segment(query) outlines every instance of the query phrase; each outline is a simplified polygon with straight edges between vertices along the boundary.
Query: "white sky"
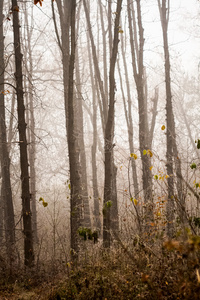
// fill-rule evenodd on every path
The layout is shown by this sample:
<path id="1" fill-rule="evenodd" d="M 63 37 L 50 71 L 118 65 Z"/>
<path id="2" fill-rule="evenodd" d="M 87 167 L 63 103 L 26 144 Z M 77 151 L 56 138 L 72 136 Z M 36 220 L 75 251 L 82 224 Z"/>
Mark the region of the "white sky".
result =
<path id="1" fill-rule="evenodd" d="M 200 60 L 200 55 L 199 51 L 200 45 L 200 2 L 196 0 L 171 0 L 170 18 L 169 25 L 168 35 L 170 48 L 170 53 L 172 56 L 175 55 L 181 59 L 182 63 L 188 72 L 198 71 L 198 63 Z M 158 45 L 163 43 L 162 39 L 162 35 L 159 15 L 158 12 L 157 0 L 151 0 L 147 1 L 147 5 L 143 9 L 143 21 L 145 32 L 146 37 L 149 37 L 150 40 L 146 39 L 146 49 L 154 50 L 158 50 Z"/>

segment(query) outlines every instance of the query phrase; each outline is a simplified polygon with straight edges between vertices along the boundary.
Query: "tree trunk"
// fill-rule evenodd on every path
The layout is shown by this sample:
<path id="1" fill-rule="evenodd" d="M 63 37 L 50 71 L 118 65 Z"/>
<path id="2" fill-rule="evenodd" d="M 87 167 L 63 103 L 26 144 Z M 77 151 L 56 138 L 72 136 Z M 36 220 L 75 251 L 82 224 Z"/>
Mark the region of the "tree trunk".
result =
<path id="1" fill-rule="evenodd" d="M 64 96 L 65 111 L 66 125 L 66 131 L 68 135 L 68 94 L 69 74 L 69 55 L 70 57 L 69 48 L 69 39 L 70 19 L 70 1 L 66 1 L 62 4 L 61 0 L 57 0 L 56 2 L 58 9 L 60 21 L 61 31 L 61 38 L 60 40 L 59 36 L 56 23 L 54 11 L 53 1 L 52 0 L 52 5 L 53 17 L 55 28 L 58 44 L 60 48 L 62 55 L 63 76 Z"/>
<path id="2" fill-rule="evenodd" d="M 7 145 L 7 139 L 5 115 L 4 89 L 4 67 L 5 69 L 4 60 L 4 47 L 3 24 L 3 1 L 1 1 L 0 6 L 0 139 L 1 147 L 0 145 L 1 155 L 1 166 L 2 186 L 2 190 L 1 197 L 2 205 L 4 208 L 4 218 L 5 232 L 7 253 L 10 259 L 13 252 L 13 248 L 15 241 L 15 227 L 14 212 L 12 195 L 10 175 L 10 160 Z"/>
<path id="3" fill-rule="evenodd" d="M 86 2 L 86 0 L 83 0 L 84 7 L 85 11 L 86 18 L 88 29 L 90 39 L 91 43 L 92 53 L 93 60 L 95 73 L 96 78 L 99 88 L 101 96 L 102 101 L 103 113 L 103 123 L 104 129 L 103 127 L 103 132 L 105 132 L 105 125 L 106 123 L 108 110 L 107 107 L 106 97 L 103 85 L 103 81 L 101 80 L 101 76 L 100 72 L 99 67 L 97 56 L 96 49 L 94 42 L 93 34 L 91 28 L 90 18 L 88 8 Z"/>
<path id="4" fill-rule="evenodd" d="M 170 71 L 170 59 L 169 55 L 168 36 L 169 9 L 170 9 L 169 5 L 170 1 L 162 0 L 162 6 L 159 0 L 158 1 L 158 5 L 159 9 L 162 28 L 163 36 L 164 51 L 165 63 L 165 75 L 166 97 L 166 112 L 167 134 L 167 154 L 166 152 L 167 163 L 166 165 L 168 177 L 168 190 L 167 213 L 167 233 L 170 238 L 172 238 L 174 234 L 174 211 L 175 207 L 174 202 L 174 189 L 173 166 L 173 150 L 175 141 L 175 137 L 174 118 L 172 104 L 171 84 Z M 166 2 L 168 2 L 168 8 L 166 3 Z"/>
<path id="5" fill-rule="evenodd" d="M 134 28 L 134 32 L 136 31 L 136 27 L 135 14 L 134 9 L 132 10 L 130 8 L 131 1 L 129 0 L 127 2 L 128 18 L 129 26 L 130 40 L 132 59 L 133 72 L 136 85 L 138 99 L 139 119 L 139 142 L 140 152 L 142 163 L 142 179 L 144 196 L 145 208 L 145 230 L 150 230 L 150 224 L 153 220 L 153 208 L 152 185 L 152 175 L 150 169 L 151 163 L 149 155 L 144 155 L 143 151 L 149 149 L 148 138 L 149 132 L 148 127 L 147 112 L 145 100 L 144 89 L 144 67 L 143 62 L 144 40 L 144 36 L 142 24 L 141 7 L 140 0 L 136 0 L 137 10 L 137 15 L 138 23 L 137 21 L 139 40 L 139 44 L 137 41 L 136 34 L 137 33 L 133 33 L 133 26 Z M 132 12 L 132 17 L 131 16 L 131 10 Z M 133 39 L 135 36 L 135 40 Z M 133 16 L 133 22 L 132 20 Z"/>
<path id="6" fill-rule="evenodd" d="M 32 226 L 33 236 L 34 242 L 38 242 L 37 223 L 37 218 L 36 195 L 36 180 L 35 161 L 36 150 L 35 127 L 35 122 L 33 102 L 33 93 L 32 89 L 33 89 L 32 83 L 33 69 L 33 63 L 31 47 L 31 32 L 28 19 L 28 15 L 27 8 L 25 8 L 25 18 L 27 35 L 28 53 L 27 52 L 28 58 L 29 64 L 28 64 L 26 59 L 26 69 L 28 72 L 27 76 L 28 78 L 28 93 L 27 91 L 28 108 L 30 113 L 27 121 L 29 125 L 27 134 L 28 138 L 28 146 L 29 144 L 28 150 L 30 170 L 30 182 L 31 202 L 32 222 Z"/>
<path id="7" fill-rule="evenodd" d="M 119 29 L 119 23 L 121 11 L 122 0 L 117 0 L 117 6 L 116 15 L 114 29 L 114 36 L 110 62 L 109 83 L 109 107 L 107 120 L 106 124 L 105 135 L 105 173 L 104 196 L 104 204 L 103 227 L 103 241 L 104 247 L 109 248 L 110 246 L 110 214 L 111 210 L 110 208 L 114 199 L 115 195 L 113 195 L 113 181 L 116 177 L 116 173 L 114 164 L 113 149 L 114 125 L 114 114 L 115 92 L 115 68 L 118 49 L 118 45 L 119 39 L 118 41 Z M 116 198 L 115 201 L 117 203 Z"/>
<path id="8" fill-rule="evenodd" d="M 77 97 L 75 107 L 76 113 L 77 135 L 77 140 L 79 152 L 80 168 L 80 172 L 82 180 L 82 192 L 84 217 L 83 224 L 85 227 L 90 228 L 91 226 L 90 214 L 89 199 L 88 194 L 87 173 L 86 153 L 85 150 L 84 134 L 83 127 L 84 129 L 83 115 L 83 107 L 82 103 L 83 101 L 82 96 L 81 81 L 80 77 L 79 60 L 78 51 L 76 47 L 76 83 Z M 79 20 L 79 16 L 77 16 L 77 20 Z M 78 21 L 76 22 L 79 23 Z"/>
<path id="9" fill-rule="evenodd" d="M 130 88 L 129 82 L 127 65 L 125 57 L 125 53 L 124 46 L 123 35 L 121 38 L 121 42 L 122 56 L 125 73 L 125 76 L 127 91 L 128 109 L 126 108 L 126 104 L 124 100 L 124 108 L 126 112 L 125 114 L 126 118 L 127 127 L 128 129 L 128 133 L 129 145 L 130 153 L 134 153 L 133 136 L 133 127 L 132 114 L 132 110 L 131 108 L 132 104 Z M 137 176 L 136 164 L 134 159 L 132 159 L 131 162 L 132 170 L 132 174 L 134 189 L 135 198 L 139 197 L 139 188 Z M 121 81 L 121 88 L 122 86 L 122 79 Z"/>
<path id="10" fill-rule="evenodd" d="M 22 209 L 23 223 L 24 245 L 24 252 L 25 266 L 31 267 L 33 263 L 34 259 L 33 245 L 32 226 L 30 203 L 31 198 L 29 184 L 28 158 L 27 151 L 26 125 L 25 120 L 25 111 L 23 95 L 24 95 L 22 81 L 22 59 L 20 39 L 19 22 L 19 10 L 17 0 L 12 0 L 13 23 L 14 39 L 15 65 L 16 90 L 17 94 L 17 100 L 18 122 L 19 139 L 20 155 L 21 178 L 22 198 Z"/>
<path id="11" fill-rule="evenodd" d="M 81 210 L 82 198 L 80 188 L 81 190 L 81 180 L 79 172 L 79 163 L 77 159 L 76 150 L 76 139 L 75 128 L 74 105 L 74 95 L 73 91 L 74 87 L 74 74 L 75 52 L 75 42 L 76 38 L 75 29 L 76 2 L 75 0 L 71 0 L 70 5 L 71 3 L 71 20 L 70 24 L 71 32 L 71 49 L 69 65 L 69 72 L 68 95 L 68 146 L 69 157 L 70 173 L 70 181 L 71 195 L 70 199 L 71 209 L 71 214 L 70 218 L 71 224 L 71 247 L 73 251 L 72 256 L 73 258 L 77 257 L 79 250 L 78 230 L 81 224 L 80 222 L 81 214 Z"/>
<path id="12" fill-rule="evenodd" d="M 98 187 L 97 172 L 97 161 L 96 157 L 97 147 L 97 138 L 98 134 L 97 127 L 97 98 L 95 84 L 94 76 L 92 66 L 92 59 L 89 42 L 89 37 L 87 37 L 87 44 L 88 48 L 89 62 L 90 74 L 92 90 L 93 108 L 92 120 L 93 130 L 93 142 L 91 150 L 91 154 L 92 172 L 92 181 L 93 189 L 94 209 L 94 213 L 93 211 L 94 217 L 94 222 L 93 224 L 94 228 L 98 230 L 99 234 L 101 234 L 101 222 L 100 218 L 99 197 Z"/>

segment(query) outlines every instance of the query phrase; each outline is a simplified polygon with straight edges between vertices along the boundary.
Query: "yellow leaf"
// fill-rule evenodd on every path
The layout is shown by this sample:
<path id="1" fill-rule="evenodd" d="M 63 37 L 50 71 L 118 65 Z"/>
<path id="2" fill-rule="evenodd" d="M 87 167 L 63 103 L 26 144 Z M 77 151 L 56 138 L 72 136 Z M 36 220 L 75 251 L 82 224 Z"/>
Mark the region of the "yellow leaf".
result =
<path id="1" fill-rule="evenodd" d="M 147 152 L 144 148 L 143 153 L 144 156 L 145 154 L 146 156 Z"/>
<path id="2" fill-rule="evenodd" d="M 135 153 L 131 153 L 130 156 L 134 158 L 136 160 L 137 159 L 137 155 Z"/>
<path id="3" fill-rule="evenodd" d="M 158 178 L 158 175 L 154 175 L 154 177 L 157 181 Z"/>
<path id="4" fill-rule="evenodd" d="M 165 282 L 167 286 L 168 284 L 167 280 L 166 282 Z"/>
<path id="5" fill-rule="evenodd" d="M 123 30 L 119 30 L 119 33 L 123 33 L 124 31 Z"/>
<path id="6" fill-rule="evenodd" d="M 151 157 L 153 156 L 153 154 L 151 150 L 149 148 L 147 151 L 147 155 Z"/>
<path id="7" fill-rule="evenodd" d="M 131 197 L 130 199 L 131 203 L 133 201 L 133 197 Z"/>
<path id="8" fill-rule="evenodd" d="M 166 175 L 165 177 L 166 179 L 169 178 L 169 175 Z"/>
<path id="9" fill-rule="evenodd" d="M 161 130 L 165 130 L 165 125 L 162 125 Z"/>
<path id="10" fill-rule="evenodd" d="M 152 166 L 148 169 L 152 170 L 153 166 Z"/>
<path id="11" fill-rule="evenodd" d="M 48 203 L 44 201 L 43 204 L 44 207 L 47 207 L 48 205 Z"/>
<path id="12" fill-rule="evenodd" d="M 40 196 L 39 201 L 42 201 L 42 205 L 45 207 L 49 206 L 48 205 L 48 202 L 44 202 L 46 201 L 41 197 Z"/>
<path id="13" fill-rule="evenodd" d="M 133 200 L 135 205 L 136 205 L 138 204 L 138 200 L 135 199 Z"/>

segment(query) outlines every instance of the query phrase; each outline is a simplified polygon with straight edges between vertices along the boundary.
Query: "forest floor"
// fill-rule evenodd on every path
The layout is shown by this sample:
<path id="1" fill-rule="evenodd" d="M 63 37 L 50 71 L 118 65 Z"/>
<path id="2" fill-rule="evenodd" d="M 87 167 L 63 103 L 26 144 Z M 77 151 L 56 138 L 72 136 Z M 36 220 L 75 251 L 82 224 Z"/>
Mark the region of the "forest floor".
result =
<path id="1" fill-rule="evenodd" d="M 37 273 L 27 273 L 23 275 L 13 276 L 11 281 L 5 276 L 0 278 L 0 299 L 27 300 L 34 299 L 47 300 L 62 299 L 87 300 L 91 299 L 96 300 L 104 300 L 119 299 L 123 300 L 140 299 L 146 299 L 150 300 L 161 299 L 186 299 L 191 300 L 200 299 L 200 236 L 191 236 L 186 240 L 174 240 L 162 242 L 150 246 L 141 241 L 134 242 L 130 245 L 121 244 L 107 252 L 97 246 L 89 245 L 88 250 L 83 253 L 78 265 L 74 265 L 70 262 L 65 264 L 65 272 L 62 271 L 54 272 L 60 269 L 59 265 L 54 265 L 54 270 L 44 270 Z"/>

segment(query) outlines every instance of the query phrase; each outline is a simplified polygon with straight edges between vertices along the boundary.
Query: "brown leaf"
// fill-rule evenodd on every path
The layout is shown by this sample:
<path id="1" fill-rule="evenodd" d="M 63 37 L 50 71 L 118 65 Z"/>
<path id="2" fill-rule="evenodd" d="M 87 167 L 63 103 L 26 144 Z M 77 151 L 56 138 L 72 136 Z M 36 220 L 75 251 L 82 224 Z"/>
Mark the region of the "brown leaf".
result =
<path id="1" fill-rule="evenodd" d="M 37 5 L 39 3 L 41 7 L 42 5 L 42 1 L 44 0 L 34 0 L 34 4 Z"/>
<path id="2" fill-rule="evenodd" d="M 149 277 L 150 276 L 144 273 L 142 273 L 141 276 L 141 281 L 145 283 L 146 282 L 148 282 Z"/>

